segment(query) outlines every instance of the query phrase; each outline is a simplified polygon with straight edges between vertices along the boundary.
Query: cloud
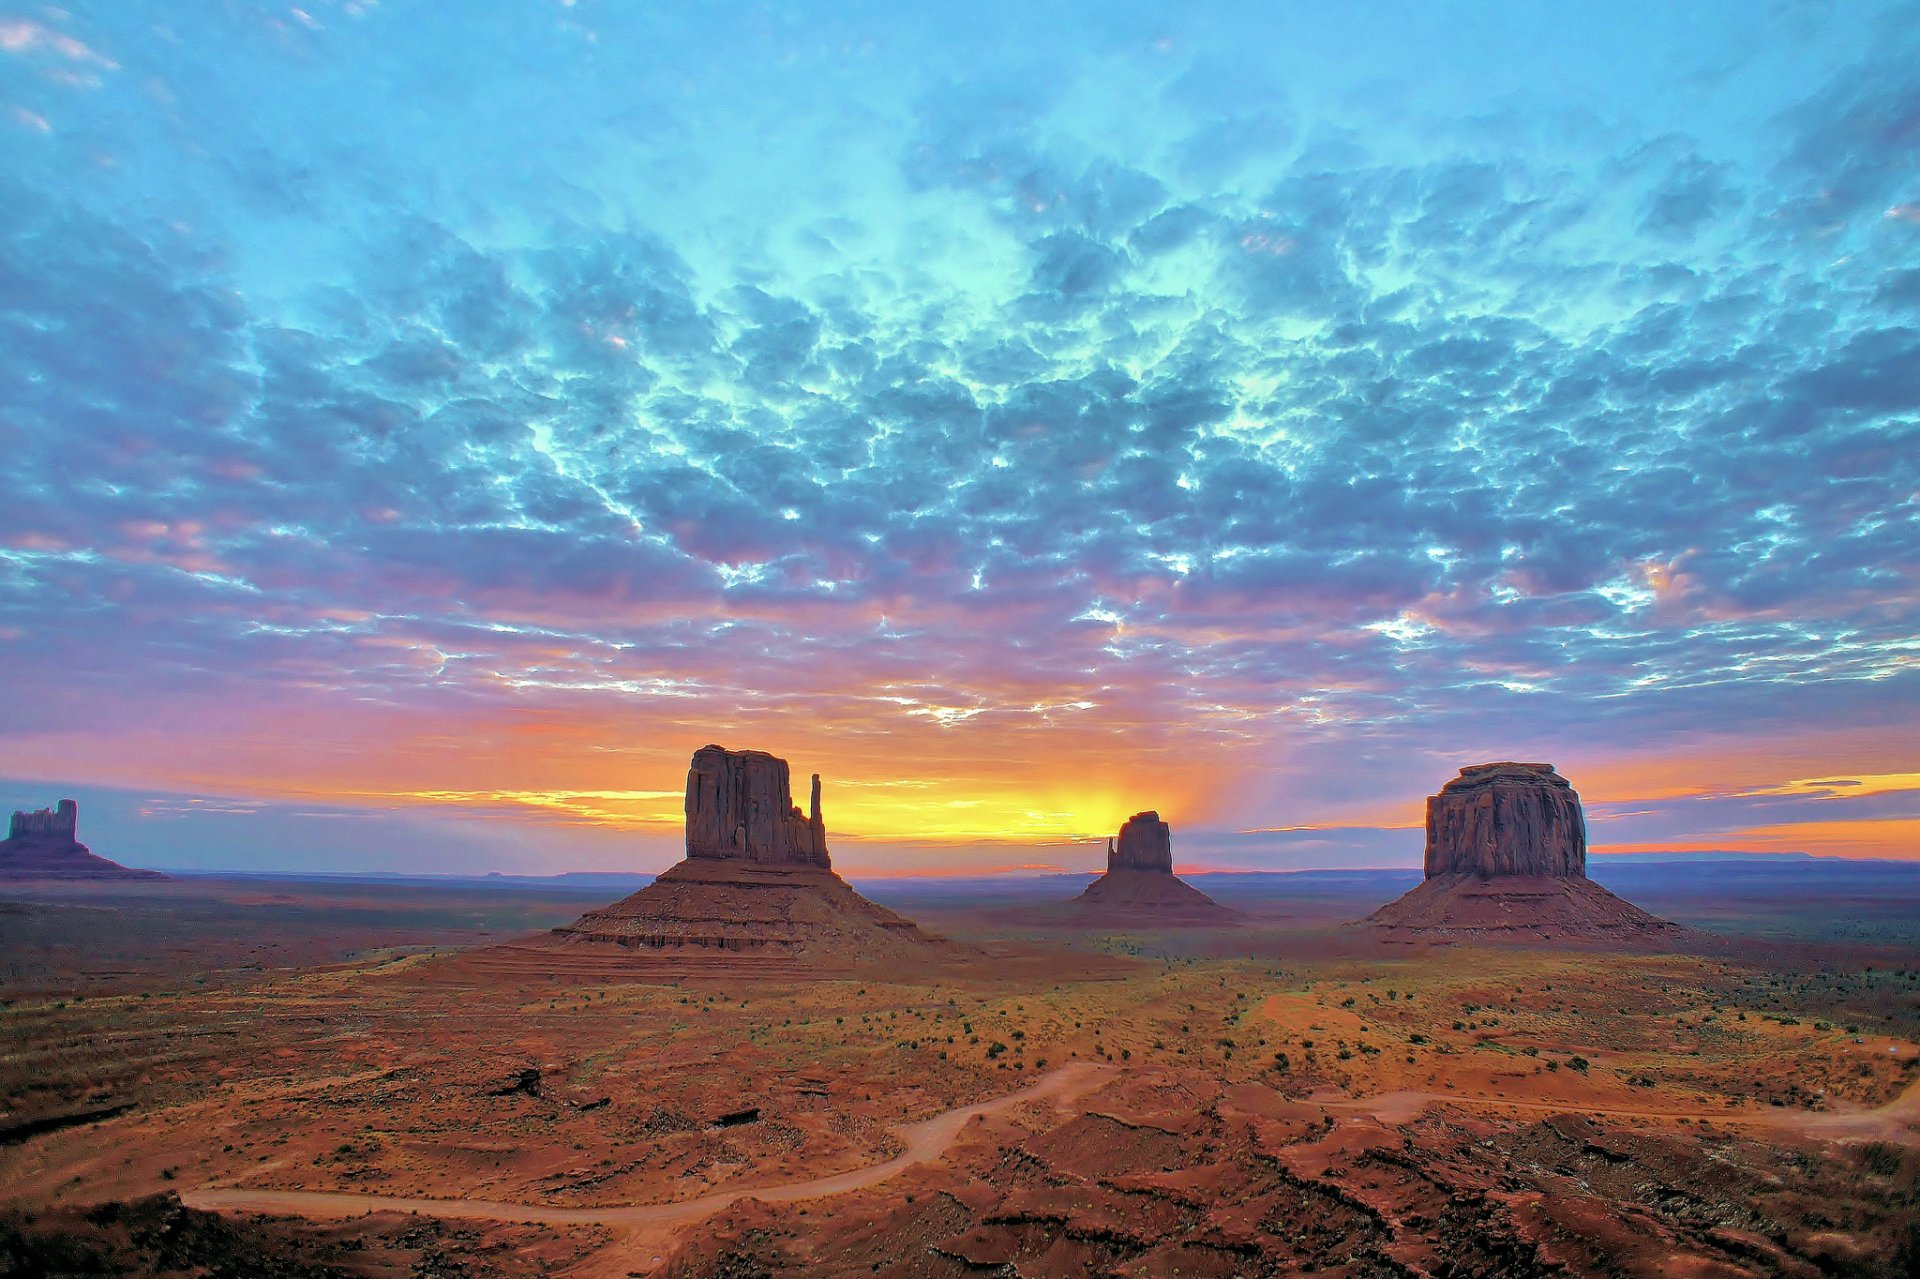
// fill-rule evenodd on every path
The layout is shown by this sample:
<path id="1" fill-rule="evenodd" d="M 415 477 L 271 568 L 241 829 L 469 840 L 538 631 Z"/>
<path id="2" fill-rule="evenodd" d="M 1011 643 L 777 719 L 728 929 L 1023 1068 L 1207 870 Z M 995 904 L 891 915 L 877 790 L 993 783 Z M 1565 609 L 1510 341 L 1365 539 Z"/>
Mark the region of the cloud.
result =
<path id="1" fill-rule="evenodd" d="M 1609 127 L 1567 115 L 1554 84 L 1529 87 L 1539 108 L 1407 121 L 1379 84 L 1321 81 L 1274 58 L 1114 32 L 1098 58 L 1045 43 L 1027 60 L 899 43 L 928 61 L 882 68 L 791 32 L 727 54 L 766 76 L 720 102 L 611 14 L 592 59 L 577 54 L 587 14 L 449 34 L 420 68 L 391 61 L 411 18 L 380 11 L 298 32 L 181 18 L 179 61 L 157 61 L 170 109 L 119 83 L 60 106 L 83 125 L 0 189 L 0 425 L 15 477 L 0 516 L 0 643 L 36 735 L 81 723 L 134 742 L 218 703 L 222 727 L 365 791 L 333 757 L 416 716 L 407 794 L 589 795 L 652 789 L 615 776 L 462 782 L 435 754 L 524 715 L 568 725 L 565 761 L 644 732 L 663 770 L 703 722 L 796 733 L 860 771 L 903 754 L 956 786 L 994 792 L 1070 756 L 1134 784 L 1192 788 L 1192 820 L 1241 829 L 1321 825 L 1307 798 L 1353 786 L 1338 758 L 1365 752 L 1417 796 L 1413 771 L 1468 747 L 1591 734 L 1622 751 L 1643 739 L 1902 716 L 1913 698 L 1920 348 L 1899 256 L 1913 78 L 1891 51 L 1769 91 L 1766 123 L 1734 137 L 1647 96 Z M 257 112 L 189 71 L 224 50 L 240 60 Z M 120 62 L 135 33 L 101 14 L 70 37 Z M 1116 82 L 1152 109 L 1106 110 Z M 365 100 L 327 87 L 352 72 Z"/>

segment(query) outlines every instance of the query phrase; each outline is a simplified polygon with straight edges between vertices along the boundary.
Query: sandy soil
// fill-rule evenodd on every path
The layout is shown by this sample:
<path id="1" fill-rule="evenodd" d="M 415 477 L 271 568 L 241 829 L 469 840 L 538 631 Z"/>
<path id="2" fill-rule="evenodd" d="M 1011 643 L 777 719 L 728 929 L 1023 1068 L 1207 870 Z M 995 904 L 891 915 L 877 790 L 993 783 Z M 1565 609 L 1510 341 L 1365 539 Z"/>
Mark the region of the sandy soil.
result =
<path id="1" fill-rule="evenodd" d="M 784 1203 L 833 1196 L 880 1183 L 913 1166 L 939 1160 L 969 1122 L 1029 1102 L 1052 1100 L 1063 1109 L 1097 1082 L 1105 1067 L 1083 1062 L 1053 1070 L 1026 1088 L 999 1098 L 955 1108 L 916 1123 L 900 1125 L 894 1130 L 904 1144 L 903 1153 L 884 1162 L 837 1174 L 757 1185 L 673 1203 L 606 1206 L 576 1209 L 472 1199 L 419 1199 L 331 1192 L 201 1188 L 181 1195 L 187 1206 L 315 1217 L 340 1217 L 387 1211 L 425 1213 L 445 1218 L 624 1226 L 683 1224 L 708 1217 L 748 1196 L 765 1203 Z"/>
<path id="2" fill-rule="evenodd" d="M 1669 1123 L 1686 1122 L 1773 1130 L 1794 1135 L 1835 1140 L 1889 1142 L 1920 1145 L 1920 1081 L 1884 1105 L 1819 1113 L 1797 1110 L 1740 1112 L 1730 1116 L 1724 1109 L 1627 1108 L 1587 1104 L 1577 1097 L 1548 1100 L 1513 1100 L 1413 1090 L 1402 1090 L 1358 1098 L 1312 1093 L 1307 1099 L 1330 1111 L 1366 1114 L 1395 1125 L 1414 1122 L 1428 1106 L 1458 1106 L 1551 1114 L 1594 1115 Z"/>
<path id="3" fill-rule="evenodd" d="M 1368 945 L 1340 927 L 1340 904 L 1259 916 L 1222 933 L 1028 931 L 998 906 L 941 911 L 966 961 L 821 976 L 798 968 L 510 946 L 400 945 L 379 929 L 363 953 L 236 971 L 232 957 L 260 952 L 301 902 L 188 908 L 176 896 L 151 907 L 87 902 L 31 925 L 79 955 L 105 919 L 117 939 L 167 937 L 166 957 L 112 983 L 43 966 L 0 997 L 0 1200 L 62 1229 L 85 1230 L 94 1206 L 173 1192 L 307 1256 L 366 1240 L 404 1270 L 429 1254 L 476 1279 L 872 1275 L 917 1279 L 975 1274 L 1343 1274 L 1876 1275 L 1904 1251 L 1920 1184 L 1920 965 L 1840 942 L 1661 953 Z M 378 910 L 455 923 L 466 905 L 385 897 Z"/>

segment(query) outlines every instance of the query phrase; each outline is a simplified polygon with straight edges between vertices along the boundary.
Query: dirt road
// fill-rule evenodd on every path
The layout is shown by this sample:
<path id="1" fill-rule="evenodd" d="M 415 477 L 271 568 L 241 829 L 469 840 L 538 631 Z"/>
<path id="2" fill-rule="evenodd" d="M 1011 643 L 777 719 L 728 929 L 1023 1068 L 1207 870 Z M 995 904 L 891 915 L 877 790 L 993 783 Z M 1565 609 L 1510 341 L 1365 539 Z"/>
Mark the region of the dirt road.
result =
<path id="1" fill-rule="evenodd" d="M 1694 1111 L 1690 1110 L 1636 1109 L 1585 1105 L 1576 1100 L 1530 1101 L 1419 1091 L 1396 1091 L 1363 1098 L 1313 1096 L 1306 1099 L 1331 1111 L 1362 1113 L 1395 1125 L 1411 1122 L 1428 1104 L 1451 1105 L 1561 1114 L 1580 1114 L 1672 1122 L 1686 1120 L 1726 1127 L 1757 1127 L 1834 1140 L 1881 1140 L 1920 1145 L 1920 1082 L 1914 1083 L 1893 1100 L 1879 1107 L 1821 1112 L 1784 1108 Z"/>
<path id="2" fill-rule="evenodd" d="M 264 1212 L 314 1218 L 343 1218 L 374 1212 L 412 1212 L 452 1219 L 477 1219 L 550 1224 L 595 1224 L 628 1228 L 682 1223 L 711 1215 L 746 1197 L 768 1202 L 789 1202 L 833 1195 L 877 1184 L 915 1165 L 940 1159 L 972 1118 L 1001 1112 L 1026 1102 L 1049 1099 L 1062 1107 L 1094 1088 L 1106 1067 L 1082 1061 L 1057 1069 L 1019 1092 L 947 1111 L 928 1119 L 894 1129 L 906 1145 L 903 1153 L 882 1163 L 828 1176 L 727 1190 L 675 1203 L 568 1208 L 475 1199 L 408 1198 L 321 1191 L 286 1191 L 207 1187 L 183 1193 L 182 1200 L 190 1207 L 212 1210 Z"/>

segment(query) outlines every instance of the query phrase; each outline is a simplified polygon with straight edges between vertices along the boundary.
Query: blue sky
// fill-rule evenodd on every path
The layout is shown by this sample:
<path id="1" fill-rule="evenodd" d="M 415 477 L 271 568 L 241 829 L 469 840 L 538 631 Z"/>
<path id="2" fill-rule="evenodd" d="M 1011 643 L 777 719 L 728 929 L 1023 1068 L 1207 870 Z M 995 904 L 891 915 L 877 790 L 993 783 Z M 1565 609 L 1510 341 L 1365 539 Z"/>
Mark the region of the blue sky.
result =
<path id="1" fill-rule="evenodd" d="M 1171 815 L 1181 857 L 1221 866 L 1417 862 L 1419 799 L 1475 758 L 1550 758 L 1584 790 L 1609 847 L 1914 854 L 1920 821 L 1920 753 L 1912 743 L 1920 643 L 1920 13 L 1913 4 L 1180 6 L 433 5 L 367 3 L 0 6 L 0 436 L 14 469 L 0 521 L 0 774 L 22 807 L 78 787 L 131 861 L 321 867 L 399 843 L 415 869 L 659 866 L 671 858 L 685 758 L 707 740 L 774 749 L 825 775 L 842 861 L 871 871 L 1074 864 L 1136 807 Z"/>

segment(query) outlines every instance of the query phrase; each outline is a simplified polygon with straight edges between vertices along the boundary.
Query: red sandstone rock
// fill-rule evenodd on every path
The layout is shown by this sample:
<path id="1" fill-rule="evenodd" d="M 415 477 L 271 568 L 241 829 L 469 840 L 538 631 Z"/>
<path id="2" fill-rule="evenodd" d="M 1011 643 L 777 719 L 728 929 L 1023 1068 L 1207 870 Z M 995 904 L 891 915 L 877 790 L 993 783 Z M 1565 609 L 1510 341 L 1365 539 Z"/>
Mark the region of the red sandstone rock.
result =
<path id="1" fill-rule="evenodd" d="M 1160 820 L 1157 811 L 1145 811 L 1134 815 L 1121 828 L 1116 845 L 1110 842 L 1108 870 L 1131 869 L 1172 875 L 1169 825 Z"/>
<path id="2" fill-rule="evenodd" d="M 685 801 L 687 857 L 694 858 L 735 859 L 766 863 L 829 866 L 821 809 L 819 776 L 813 776 L 811 816 L 802 814 L 791 800 L 788 762 L 761 751 L 733 751 L 711 744 L 695 752 L 688 776 Z"/>
<path id="3" fill-rule="evenodd" d="M 1236 923 L 1240 916 L 1173 874 L 1170 828 L 1154 810 L 1137 813 L 1123 825 L 1117 839 L 1108 841 L 1108 871 L 1062 908 L 1048 908 L 1044 913 L 1051 918 L 1065 918 L 1077 924 L 1111 929 L 1208 926 Z"/>
<path id="4" fill-rule="evenodd" d="M 1425 872 L 1429 878 L 1444 874 L 1584 876 L 1586 869 L 1586 832 L 1579 798 L 1568 781 L 1547 764 L 1502 762 L 1469 766 L 1428 800 Z"/>
<path id="5" fill-rule="evenodd" d="M 97 855 L 77 839 L 77 801 L 62 798 L 54 810 L 14 811 L 7 839 L 0 843 L 0 878 L 13 879 L 134 880 L 164 880 L 168 877 L 153 871 L 129 868 Z"/>
<path id="6" fill-rule="evenodd" d="M 810 816 L 791 805 L 788 762 L 766 753 L 706 746 L 694 754 L 686 791 L 686 857 L 642 890 L 554 931 L 561 942 L 612 944 L 640 954 L 669 950 L 681 958 L 704 951 L 801 958 L 808 964 L 866 963 L 959 948 L 921 933 L 912 922 L 862 897 L 829 868 L 818 775 L 812 777 Z"/>
<path id="7" fill-rule="evenodd" d="M 862 897 L 833 871 L 817 866 L 759 864 L 735 859 L 689 858 L 668 869 L 638 893 L 582 917 L 557 933 L 567 940 L 610 943 L 643 952 L 651 950 L 753 952 L 772 956 L 803 955 L 826 960 L 882 959 L 933 943 L 910 921 Z"/>
<path id="8" fill-rule="evenodd" d="M 1428 801 L 1424 883 L 1360 921 L 1399 939 L 1525 938 L 1550 940 L 1580 937 L 1623 938 L 1677 931 L 1676 926 L 1648 914 L 1586 878 L 1586 828 L 1578 794 L 1549 764 L 1502 762 L 1468 766 Z"/>

